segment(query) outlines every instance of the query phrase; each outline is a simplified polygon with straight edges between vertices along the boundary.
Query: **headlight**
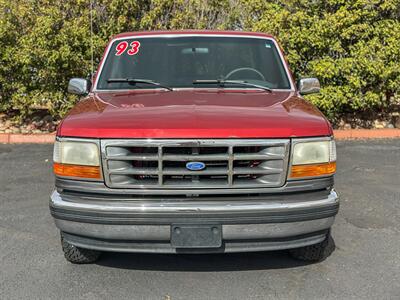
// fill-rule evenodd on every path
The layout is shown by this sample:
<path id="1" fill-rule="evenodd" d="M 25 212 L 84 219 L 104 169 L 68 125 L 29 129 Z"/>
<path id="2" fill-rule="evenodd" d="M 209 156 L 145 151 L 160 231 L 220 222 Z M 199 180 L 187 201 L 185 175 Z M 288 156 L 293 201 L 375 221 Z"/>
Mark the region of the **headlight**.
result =
<path id="1" fill-rule="evenodd" d="M 59 176 L 63 176 L 83 178 L 99 179 L 101 178 L 100 167 L 100 159 L 98 146 L 97 143 L 72 141 L 56 141 L 54 145 L 54 151 L 53 155 L 54 165 L 54 173 Z"/>
<path id="2" fill-rule="evenodd" d="M 299 139 L 293 141 L 294 145 L 291 166 L 291 170 L 289 178 L 293 178 L 314 177 L 332 175 L 336 172 L 336 148 L 334 140 L 322 140 L 302 141 Z"/>
<path id="3" fill-rule="evenodd" d="M 99 166 L 100 163 L 99 158 L 99 153 L 97 144 L 93 143 L 81 142 L 64 142 L 56 141 L 54 147 L 54 154 L 53 156 L 54 162 L 66 164 L 86 165 L 91 166 Z"/>

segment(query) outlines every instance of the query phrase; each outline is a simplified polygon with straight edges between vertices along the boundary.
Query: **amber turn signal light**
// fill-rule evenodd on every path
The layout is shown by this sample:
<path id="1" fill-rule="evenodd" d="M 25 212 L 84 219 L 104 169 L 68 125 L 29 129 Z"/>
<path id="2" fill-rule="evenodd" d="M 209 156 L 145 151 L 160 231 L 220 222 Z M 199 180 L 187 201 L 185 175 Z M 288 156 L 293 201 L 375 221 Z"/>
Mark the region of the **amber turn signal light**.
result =
<path id="1" fill-rule="evenodd" d="M 74 165 L 66 164 L 54 163 L 53 168 L 54 174 L 59 176 L 74 177 L 82 178 L 97 179 L 101 179 L 100 167 L 98 166 L 90 166 Z"/>
<path id="2" fill-rule="evenodd" d="M 314 164 L 304 165 L 293 165 L 291 168 L 290 178 L 296 178 L 311 177 L 327 175 L 333 175 L 336 171 L 336 162 L 331 162 L 327 163 Z"/>

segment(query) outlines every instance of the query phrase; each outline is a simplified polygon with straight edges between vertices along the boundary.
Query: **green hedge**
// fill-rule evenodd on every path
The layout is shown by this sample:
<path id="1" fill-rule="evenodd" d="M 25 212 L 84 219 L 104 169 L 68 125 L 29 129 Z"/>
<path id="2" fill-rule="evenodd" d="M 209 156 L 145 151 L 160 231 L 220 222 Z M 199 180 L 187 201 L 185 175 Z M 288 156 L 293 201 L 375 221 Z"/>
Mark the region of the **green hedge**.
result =
<path id="1" fill-rule="evenodd" d="M 112 0 L 93 0 L 94 36 L 95 59 L 97 63 L 110 36 L 125 31 L 164 29 L 229 29 L 267 32 L 275 35 L 282 44 L 295 77 L 315 76 L 319 78 L 323 87 L 320 94 L 307 97 L 334 121 L 346 113 L 376 111 L 386 111 L 398 103 L 400 84 L 400 0 L 381 1 L 373 0 L 318 0 L 310 1 L 300 0 L 274 1 L 252 0 L 156 0 L 152 1 Z M 90 18 L 90 1 L 70 0 L 21 0 L 17 1 L 0 0 L 0 111 L 18 110 L 21 119 L 27 116 L 37 107 L 45 107 L 56 117 L 62 116 L 77 99 L 65 93 L 69 77 L 87 77 L 91 71 Z"/>

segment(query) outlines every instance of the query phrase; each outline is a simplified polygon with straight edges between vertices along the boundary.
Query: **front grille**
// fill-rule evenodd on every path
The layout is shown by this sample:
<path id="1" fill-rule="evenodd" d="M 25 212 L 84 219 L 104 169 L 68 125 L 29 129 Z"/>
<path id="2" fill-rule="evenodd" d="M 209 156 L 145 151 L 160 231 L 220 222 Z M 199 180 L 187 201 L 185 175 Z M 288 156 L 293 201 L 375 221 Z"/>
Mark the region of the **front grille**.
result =
<path id="1" fill-rule="evenodd" d="M 112 188 L 158 188 L 177 189 L 188 188 L 192 189 L 223 188 L 279 187 L 285 183 L 288 162 L 289 140 L 248 140 L 244 139 L 214 140 L 203 139 L 199 140 L 101 140 L 103 168 L 106 185 Z M 186 168 L 187 162 L 203 162 L 206 166 L 203 170 L 193 171 Z"/>

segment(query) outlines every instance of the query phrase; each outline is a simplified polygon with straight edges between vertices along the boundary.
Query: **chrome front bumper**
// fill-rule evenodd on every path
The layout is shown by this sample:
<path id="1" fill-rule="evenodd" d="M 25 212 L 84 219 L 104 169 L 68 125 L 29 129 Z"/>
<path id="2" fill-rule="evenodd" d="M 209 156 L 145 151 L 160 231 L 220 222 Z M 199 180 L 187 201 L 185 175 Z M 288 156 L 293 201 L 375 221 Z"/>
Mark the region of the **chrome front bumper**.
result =
<path id="1" fill-rule="evenodd" d="M 50 210 L 57 226 L 64 234 L 65 239 L 69 242 L 80 247 L 107 251 L 168 253 L 187 252 L 237 252 L 287 249 L 314 244 L 323 240 L 328 229 L 332 226 L 339 207 L 339 199 L 334 189 L 328 190 L 268 197 L 262 200 L 247 200 L 243 195 L 243 200 L 227 201 L 218 200 L 212 201 L 177 201 L 130 201 L 90 199 L 83 197 L 78 194 L 61 194 L 56 191 L 51 195 L 50 204 Z M 213 249 L 177 249 L 170 245 L 171 224 L 222 224 L 223 247 Z"/>

